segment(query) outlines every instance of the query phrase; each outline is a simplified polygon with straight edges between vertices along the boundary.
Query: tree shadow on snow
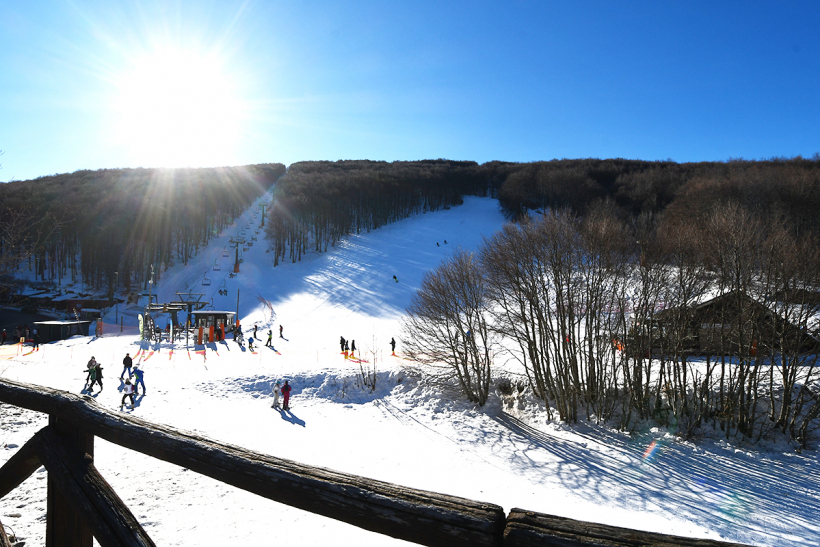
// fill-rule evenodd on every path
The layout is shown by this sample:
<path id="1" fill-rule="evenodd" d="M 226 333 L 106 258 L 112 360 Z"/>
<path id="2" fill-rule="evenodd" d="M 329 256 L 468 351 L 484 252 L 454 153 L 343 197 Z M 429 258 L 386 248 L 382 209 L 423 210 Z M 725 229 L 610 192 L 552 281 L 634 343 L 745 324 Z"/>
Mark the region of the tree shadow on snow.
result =
<path id="1" fill-rule="evenodd" d="M 602 429 L 584 435 L 584 427 L 573 428 L 573 439 L 565 439 L 534 428 L 515 417 L 502 413 L 491 418 L 503 429 L 483 432 L 483 442 L 493 445 L 497 443 L 512 447 L 509 462 L 525 475 L 557 476 L 564 487 L 585 499 L 653 513 L 669 512 L 723 534 L 725 540 L 769 545 L 774 537 L 788 537 L 796 543 L 820 544 L 820 531 L 804 516 L 820 514 L 820 465 L 816 458 L 795 454 L 741 453 L 730 447 L 722 448 L 707 440 L 698 446 L 646 435 L 633 440 L 624 435 L 613 434 Z M 767 514 L 777 515 L 777 519 L 759 519 Z M 551 454 L 554 458 L 544 459 L 543 452 Z"/>

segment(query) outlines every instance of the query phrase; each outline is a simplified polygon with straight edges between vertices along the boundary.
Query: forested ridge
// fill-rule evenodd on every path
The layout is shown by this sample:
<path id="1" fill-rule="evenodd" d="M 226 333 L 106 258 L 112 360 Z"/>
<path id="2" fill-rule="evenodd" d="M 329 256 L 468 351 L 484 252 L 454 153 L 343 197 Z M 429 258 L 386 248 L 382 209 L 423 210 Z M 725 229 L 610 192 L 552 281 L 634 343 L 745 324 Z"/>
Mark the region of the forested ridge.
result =
<path id="1" fill-rule="evenodd" d="M 274 251 L 274 265 L 287 256 L 293 261 L 299 260 L 307 250 L 325 251 L 346 234 L 367 231 L 412 215 L 460 204 L 464 195 L 486 196 L 489 189 L 477 163 L 443 160 L 431 160 L 411 162 L 382 162 L 359 160 L 331 162 L 303 162 L 292 164 L 287 173 L 276 186 L 274 205 L 270 210 L 266 233 Z"/>
<path id="2" fill-rule="evenodd" d="M 82 279 L 87 288 L 112 290 L 116 271 L 120 287 L 130 292 L 132 284 L 143 285 L 147 282 L 151 265 L 166 266 L 173 260 L 185 262 L 248 207 L 252 201 L 271 186 L 286 171 L 283 164 L 264 164 L 241 167 L 185 169 L 122 169 L 86 170 L 0 185 L 0 224 L 3 234 L 0 253 L 7 274 L 19 265 L 36 270 L 37 279 L 46 282 L 69 276 L 72 281 Z"/>
<path id="3" fill-rule="evenodd" d="M 661 213 L 670 222 L 684 217 L 695 223 L 712 204 L 733 202 L 755 216 L 772 215 L 787 219 L 792 230 L 817 232 L 820 227 L 814 211 L 820 210 L 820 156 L 809 159 L 800 158 L 747 161 L 684 163 L 613 159 L 580 159 L 519 163 L 493 161 L 483 164 L 467 161 L 431 160 L 408 162 L 334 161 L 295 162 L 277 185 L 275 205 L 269 212 L 267 235 L 275 251 L 275 265 L 281 259 L 299 260 L 307 249 L 324 252 L 346 234 L 367 231 L 414 214 L 459 204 L 463 195 L 497 197 L 508 218 L 517 219 L 527 212 L 561 208 L 582 215 L 597 202 L 608 201 L 616 205 L 622 218 L 659 217 Z"/>

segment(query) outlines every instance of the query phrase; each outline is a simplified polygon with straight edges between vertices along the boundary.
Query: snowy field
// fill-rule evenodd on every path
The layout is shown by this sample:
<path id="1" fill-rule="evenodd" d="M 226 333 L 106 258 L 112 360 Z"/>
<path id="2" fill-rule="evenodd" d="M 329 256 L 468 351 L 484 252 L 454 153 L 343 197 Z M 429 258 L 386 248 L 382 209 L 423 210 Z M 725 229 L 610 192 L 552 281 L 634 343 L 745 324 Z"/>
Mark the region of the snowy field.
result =
<path id="1" fill-rule="evenodd" d="M 495 200 L 467 197 L 463 206 L 418 216 L 349 238 L 328 252 L 274 268 L 262 236 L 245 254 L 238 278 L 227 276 L 234 256 L 222 257 L 228 238 L 243 228 L 253 231 L 260 220 L 252 218 L 255 206 L 186 266 L 177 265 L 162 273 L 156 288 L 160 302 L 175 300 L 177 291 L 202 292 L 215 309 L 236 310 L 238 290 L 240 315 L 246 334 L 257 323 L 261 334 L 273 327 L 273 349 L 260 346 L 254 353 L 230 341 L 208 345 L 203 352 L 184 343 L 141 345 L 135 336 L 84 337 L 41 346 L 39 352 L 0 350 L 0 376 L 80 393 L 83 386 L 85 364 L 92 355 L 103 364 L 105 389 L 94 397 L 104 406 L 119 409 L 121 360 L 128 351 L 145 371 L 147 395 L 138 397 L 134 415 L 276 456 L 414 487 L 544 513 L 657 532 L 767 546 L 820 545 L 820 467 L 815 451 L 798 454 L 787 446 L 743 447 L 708 440 L 698 445 L 679 441 L 663 430 L 650 429 L 633 436 L 586 424 L 571 427 L 547 422 L 535 401 L 506 412 L 496 396 L 481 410 L 464 401 L 448 399 L 401 374 L 401 317 L 423 275 L 457 247 L 474 249 L 504 222 Z M 97 439 L 95 447 L 95 464 L 159 545 L 275 544 L 283 540 L 301 545 L 387 545 L 401 542 L 279 504 Z M 0 502 L 2 520 L 30 545 L 42 545 L 45 533 L 46 481 L 42 469 Z M 45 416 L 4 405 L 0 406 L 0 463 L 6 462 L 47 420 Z M 379 372 L 375 393 L 359 389 L 358 364 L 340 355 L 339 336 L 355 340 L 361 355 Z M 271 382 L 286 379 L 294 384 L 291 414 L 271 409 Z M 273 301 L 277 317 L 269 324 L 257 296 Z M 119 312 L 135 327 L 138 308 L 120 305 Z M 390 354 L 390 337 L 400 342 L 395 357 Z M 212 284 L 201 284 L 205 271 Z M 277 337 L 280 323 L 285 339 Z"/>

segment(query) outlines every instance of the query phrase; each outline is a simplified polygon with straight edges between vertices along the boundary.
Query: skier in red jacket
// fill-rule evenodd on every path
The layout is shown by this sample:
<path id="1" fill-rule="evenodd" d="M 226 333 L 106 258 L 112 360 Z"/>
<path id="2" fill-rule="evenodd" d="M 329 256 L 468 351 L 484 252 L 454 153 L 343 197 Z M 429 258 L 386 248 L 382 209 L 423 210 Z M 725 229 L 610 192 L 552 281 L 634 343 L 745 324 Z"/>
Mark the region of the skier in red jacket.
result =
<path id="1" fill-rule="evenodd" d="M 289 400 L 291 389 L 292 389 L 287 380 L 285 380 L 284 385 L 280 388 L 283 396 L 283 410 L 289 410 Z"/>

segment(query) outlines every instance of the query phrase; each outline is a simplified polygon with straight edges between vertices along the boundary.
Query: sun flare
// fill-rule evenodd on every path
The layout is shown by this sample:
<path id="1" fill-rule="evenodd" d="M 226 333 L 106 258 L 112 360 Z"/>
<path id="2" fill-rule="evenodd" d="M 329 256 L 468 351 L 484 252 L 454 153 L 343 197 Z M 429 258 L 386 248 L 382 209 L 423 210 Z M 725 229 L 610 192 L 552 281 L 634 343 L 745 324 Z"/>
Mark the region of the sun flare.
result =
<path id="1" fill-rule="evenodd" d="M 213 56 L 175 50 L 169 48 L 141 58 L 134 63 L 118 83 L 119 94 L 116 106 L 117 115 L 116 130 L 118 143 L 127 148 L 137 165 L 170 167 L 223 165 L 230 163 L 239 138 L 242 115 L 242 104 L 235 81 L 225 69 L 225 63 Z"/>

